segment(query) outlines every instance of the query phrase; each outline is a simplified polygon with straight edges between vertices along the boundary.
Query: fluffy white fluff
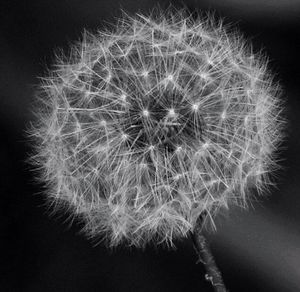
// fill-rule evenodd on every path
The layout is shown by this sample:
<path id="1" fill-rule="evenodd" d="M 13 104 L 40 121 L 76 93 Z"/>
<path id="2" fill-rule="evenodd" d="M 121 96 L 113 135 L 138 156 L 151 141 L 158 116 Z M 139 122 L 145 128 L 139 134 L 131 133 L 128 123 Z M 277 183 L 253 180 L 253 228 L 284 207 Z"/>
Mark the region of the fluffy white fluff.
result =
<path id="1" fill-rule="evenodd" d="M 261 194 L 263 187 L 271 184 L 267 174 L 276 166 L 275 151 L 282 137 L 281 105 L 278 88 L 266 68 L 266 58 L 254 53 L 237 32 L 231 32 L 210 15 L 193 18 L 185 11 L 171 11 L 157 12 L 147 16 L 139 14 L 132 17 L 124 14 L 114 29 L 92 34 L 85 32 L 81 42 L 72 46 L 70 56 L 58 57 L 56 66 L 42 82 L 37 111 L 38 118 L 30 132 L 36 141 L 33 159 L 41 169 L 41 179 L 48 183 L 47 196 L 56 207 L 65 206 L 76 216 L 81 217 L 85 223 L 85 230 L 89 235 L 107 239 L 112 246 L 124 241 L 131 245 L 142 246 L 151 240 L 171 244 L 175 238 L 185 237 L 194 227 L 197 219 L 204 211 L 213 224 L 213 217 L 219 209 L 234 204 L 246 206 L 253 186 Z"/>

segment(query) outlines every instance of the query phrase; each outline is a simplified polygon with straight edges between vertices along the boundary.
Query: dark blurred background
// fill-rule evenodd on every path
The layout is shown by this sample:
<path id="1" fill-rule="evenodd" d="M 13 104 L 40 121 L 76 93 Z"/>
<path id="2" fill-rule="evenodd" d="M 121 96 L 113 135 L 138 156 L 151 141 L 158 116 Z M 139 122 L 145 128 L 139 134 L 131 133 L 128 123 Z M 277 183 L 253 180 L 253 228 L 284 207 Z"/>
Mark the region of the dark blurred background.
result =
<path id="1" fill-rule="evenodd" d="M 0 263 L 0 291 L 125 291 L 212 291 L 204 279 L 204 270 L 201 264 L 196 265 L 196 256 L 190 242 L 186 240 L 177 243 L 177 250 L 172 251 L 162 248 L 147 247 L 145 251 L 122 248 L 111 251 L 86 239 L 79 233 L 80 225 L 76 224 L 70 227 L 66 215 L 49 217 L 44 206 L 45 200 L 39 193 L 43 188 L 33 182 L 33 174 L 25 160 L 30 150 L 23 131 L 32 118 L 30 107 L 39 76 L 43 75 L 54 60 L 53 50 L 59 48 L 67 50 L 70 41 L 79 40 L 83 28 L 94 30 L 102 27 L 120 14 L 120 7 L 131 13 L 138 11 L 146 12 L 159 2 L 142 0 L 38 0 L 24 1 L 6 0 L 0 4 L 0 179 L 0 236 L 2 245 Z M 215 11 L 217 15 L 224 17 L 226 23 L 235 23 L 247 39 L 251 39 L 257 52 L 262 48 L 270 58 L 270 67 L 282 85 L 287 107 L 286 114 L 289 121 L 288 136 L 280 157 L 285 168 L 277 173 L 278 187 L 272 189 L 270 195 L 253 204 L 255 208 L 248 211 L 232 209 L 230 214 L 218 218 L 218 231 L 207 235 L 229 291 L 268 291 L 279 292 L 300 291 L 300 159 L 298 153 L 300 141 L 299 67 L 300 0 L 246 0 L 184 1 L 189 10 L 199 9 Z M 171 3 L 182 8 L 183 2 L 175 1 L 171 2 L 160 1 L 162 9 Z"/>

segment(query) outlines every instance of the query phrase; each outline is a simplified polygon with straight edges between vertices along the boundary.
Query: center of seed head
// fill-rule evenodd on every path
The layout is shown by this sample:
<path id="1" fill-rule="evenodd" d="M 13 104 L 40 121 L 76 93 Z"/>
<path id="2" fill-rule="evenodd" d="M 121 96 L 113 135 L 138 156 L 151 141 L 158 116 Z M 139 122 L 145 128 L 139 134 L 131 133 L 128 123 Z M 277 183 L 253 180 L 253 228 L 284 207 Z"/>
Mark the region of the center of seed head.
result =
<path id="1" fill-rule="evenodd" d="M 121 124 L 124 132 L 129 135 L 125 145 L 131 149 L 139 149 L 143 148 L 147 151 L 157 149 L 163 151 L 181 153 L 182 147 L 186 142 L 190 143 L 192 138 L 198 139 L 202 132 L 202 120 L 201 116 L 192 112 L 191 107 L 196 111 L 199 106 L 195 101 L 194 108 L 188 101 L 184 100 L 180 93 L 175 93 L 167 91 L 165 94 L 153 94 L 142 97 L 138 100 L 133 98 L 126 114 L 125 122 Z"/>

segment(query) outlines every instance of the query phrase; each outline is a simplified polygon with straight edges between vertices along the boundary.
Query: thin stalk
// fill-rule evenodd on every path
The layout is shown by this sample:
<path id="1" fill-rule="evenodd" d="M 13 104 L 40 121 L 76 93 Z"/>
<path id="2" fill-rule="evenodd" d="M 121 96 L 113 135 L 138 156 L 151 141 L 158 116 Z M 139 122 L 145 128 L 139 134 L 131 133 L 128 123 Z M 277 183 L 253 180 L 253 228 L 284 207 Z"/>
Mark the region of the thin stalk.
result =
<path id="1" fill-rule="evenodd" d="M 192 240 L 194 248 L 198 256 L 198 262 L 200 262 L 204 265 L 206 272 L 205 279 L 210 282 L 215 292 L 225 292 L 227 291 L 225 286 L 223 280 L 221 273 L 217 266 L 206 239 L 202 232 L 202 217 L 199 217 L 195 228 L 191 235 Z"/>

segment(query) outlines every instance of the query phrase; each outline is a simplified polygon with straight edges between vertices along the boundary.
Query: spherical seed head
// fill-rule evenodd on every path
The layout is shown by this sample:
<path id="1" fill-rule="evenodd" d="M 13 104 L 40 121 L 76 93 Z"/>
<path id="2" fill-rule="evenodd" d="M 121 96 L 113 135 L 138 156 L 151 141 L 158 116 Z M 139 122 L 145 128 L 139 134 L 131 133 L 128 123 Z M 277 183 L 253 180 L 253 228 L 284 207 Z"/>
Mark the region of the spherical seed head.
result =
<path id="1" fill-rule="evenodd" d="M 146 16 L 138 14 L 132 17 L 124 15 L 114 30 L 92 34 L 85 33 L 82 41 L 73 47 L 69 57 L 60 59 L 59 64 L 43 82 L 39 96 L 43 103 L 38 107 L 39 119 L 30 133 L 37 139 L 35 161 L 42 169 L 42 177 L 49 185 L 47 195 L 57 205 L 64 205 L 85 221 L 85 232 L 92 236 L 105 235 L 111 245 L 116 245 L 125 240 L 132 245 L 141 246 L 153 239 L 171 244 L 175 238 L 183 237 L 194 228 L 197 218 L 204 213 L 212 219 L 219 209 L 232 204 L 246 206 L 252 186 L 261 192 L 263 187 L 269 185 L 268 174 L 276 165 L 274 152 L 282 139 L 281 105 L 278 88 L 267 71 L 265 58 L 254 54 L 237 33 L 230 33 L 224 26 L 209 15 L 195 19 L 185 11 L 170 11 Z"/>

